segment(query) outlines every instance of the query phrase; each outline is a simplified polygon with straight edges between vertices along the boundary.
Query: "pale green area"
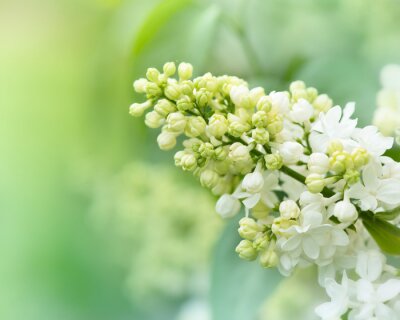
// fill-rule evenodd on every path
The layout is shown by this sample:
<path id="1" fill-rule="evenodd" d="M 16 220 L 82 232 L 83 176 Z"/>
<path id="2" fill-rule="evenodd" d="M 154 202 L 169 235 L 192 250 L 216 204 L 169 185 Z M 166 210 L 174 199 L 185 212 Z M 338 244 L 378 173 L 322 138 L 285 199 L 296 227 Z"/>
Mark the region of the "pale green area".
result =
<path id="1" fill-rule="evenodd" d="M 263 85 L 267 90 L 284 89 L 291 80 L 300 78 L 321 91 L 329 93 L 337 103 L 356 100 L 361 124 L 367 124 L 375 107 L 375 95 L 379 87 L 378 76 L 380 68 L 387 63 L 400 63 L 400 2 L 396 0 L 345 0 L 331 1 L 303 0 L 229 0 L 207 1 L 168 0 L 159 5 L 157 0 L 8 0 L 0 2 L 0 251 L 0 318 L 16 320 L 51 319 L 146 319 L 148 312 L 142 303 L 134 303 L 126 287 L 127 268 L 115 259 L 114 238 L 94 225 L 92 208 L 97 203 L 93 197 L 96 184 L 121 172 L 126 165 L 140 161 L 150 166 L 156 163 L 172 167 L 171 154 L 158 151 L 155 142 L 156 133 L 145 128 L 141 119 L 132 119 L 127 113 L 129 104 L 139 97 L 133 96 L 131 83 L 150 66 L 161 67 L 163 62 L 171 60 L 193 62 L 196 74 L 210 70 L 217 74 L 229 73 L 241 76 L 254 85 Z M 171 319 L 178 309 L 180 301 L 159 296 L 160 304 L 150 310 L 154 319 Z M 241 277 L 228 286 L 231 303 L 240 303 L 243 297 L 231 293 L 242 289 L 243 274 L 238 272 Z M 169 176 L 178 177 L 191 189 L 191 178 L 171 168 L 163 185 L 176 183 Z M 295 281 L 279 286 L 301 293 L 313 289 L 301 282 Z M 286 307 L 300 308 L 298 302 L 283 297 Z M 132 235 L 142 226 L 132 225 Z M 160 229 L 168 219 L 158 220 Z M 225 320 L 220 307 L 218 320 Z M 252 280 L 255 286 L 265 284 L 261 281 Z M 267 292 L 255 287 L 254 292 Z M 212 201 L 203 191 L 202 196 Z"/>

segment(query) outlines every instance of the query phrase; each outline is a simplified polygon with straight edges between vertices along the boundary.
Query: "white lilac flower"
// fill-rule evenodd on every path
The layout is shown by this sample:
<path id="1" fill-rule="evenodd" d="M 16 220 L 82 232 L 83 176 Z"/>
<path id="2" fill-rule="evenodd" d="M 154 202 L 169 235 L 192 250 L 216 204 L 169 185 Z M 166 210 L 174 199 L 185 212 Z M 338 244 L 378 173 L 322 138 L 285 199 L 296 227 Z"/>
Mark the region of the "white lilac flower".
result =
<path id="1" fill-rule="evenodd" d="M 355 104 L 353 103 L 348 103 L 343 110 L 338 106 L 333 107 L 326 113 L 321 112 L 319 115 L 319 119 L 312 125 L 312 132 L 310 136 L 310 140 L 311 146 L 314 152 L 326 152 L 329 142 L 333 140 L 338 140 L 342 142 L 345 147 L 350 147 L 356 144 L 350 139 L 357 124 L 357 120 L 350 118 L 354 112 Z"/>
<path id="2" fill-rule="evenodd" d="M 385 137 L 379 132 L 377 127 L 373 126 L 368 126 L 362 129 L 356 128 L 352 134 L 352 138 L 359 143 L 359 146 L 366 149 L 370 154 L 376 156 L 376 157 L 381 156 L 384 152 L 392 147 L 394 142 L 394 137 Z"/>
<path id="3" fill-rule="evenodd" d="M 234 196 L 227 194 L 223 194 L 218 200 L 216 204 L 216 212 L 223 218 L 229 218 L 234 216 L 239 212 L 240 208 L 240 202 Z"/>

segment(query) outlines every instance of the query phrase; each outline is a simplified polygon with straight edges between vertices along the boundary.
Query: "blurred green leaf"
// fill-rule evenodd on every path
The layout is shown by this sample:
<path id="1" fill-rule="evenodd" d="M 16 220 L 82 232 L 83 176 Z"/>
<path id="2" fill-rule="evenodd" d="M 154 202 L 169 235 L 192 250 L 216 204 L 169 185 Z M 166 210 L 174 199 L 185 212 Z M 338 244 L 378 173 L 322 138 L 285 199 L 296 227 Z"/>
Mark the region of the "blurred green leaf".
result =
<path id="1" fill-rule="evenodd" d="M 164 0 L 159 3 L 150 13 L 142 25 L 140 29 L 134 42 L 133 49 L 133 55 L 136 56 L 140 54 L 145 46 L 146 46 L 163 27 L 175 14 L 187 6 L 192 3 L 192 0 Z"/>
<path id="2" fill-rule="evenodd" d="M 234 250 L 240 239 L 237 232 L 238 222 L 239 217 L 228 222 L 224 231 L 216 247 L 212 270 L 212 282 L 210 296 L 213 320 L 251 320 L 256 319 L 257 313 L 265 299 L 274 293 L 277 286 L 280 282 L 282 278 L 276 268 L 270 269 L 264 269 L 258 263 L 241 260 L 237 255 Z"/>
<path id="3" fill-rule="evenodd" d="M 371 213 L 366 213 L 362 215 L 363 223 L 371 235 L 383 251 L 389 254 L 394 255 L 400 255 L 400 229 L 394 225 L 377 217 Z"/>
<path id="4" fill-rule="evenodd" d="M 399 216 L 400 214 L 400 207 L 398 207 L 394 209 L 393 210 L 384 212 L 380 212 L 375 215 L 376 217 L 385 220 L 392 220 Z"/>

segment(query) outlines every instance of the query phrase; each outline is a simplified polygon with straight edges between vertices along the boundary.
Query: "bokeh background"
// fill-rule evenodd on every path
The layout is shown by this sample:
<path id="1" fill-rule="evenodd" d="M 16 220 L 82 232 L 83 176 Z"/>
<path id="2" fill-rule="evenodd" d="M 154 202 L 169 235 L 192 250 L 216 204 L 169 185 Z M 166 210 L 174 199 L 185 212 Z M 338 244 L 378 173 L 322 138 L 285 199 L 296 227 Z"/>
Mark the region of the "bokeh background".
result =
<path id="1" fill-rule="evenodd" d="M 0 2 L 0 254 L 0 319 L 17 320 L 55 319 L 60 320 L 143 319 L 214 320 L 270 319 L 313 319 L 312 307 L 321 297 L 317 288 L 312 288 L 313 270 L 304 271 L 283 282 L 275 272 L 239 261 L 232 251 L 237 241 L 234 221 L 227 224 L 214 215 L 212 197 L 188 176 L 173 167 L 172 153 L 159 152 L 155 142 L 156 134 L 128 115 L 128 105 L 141 99 L 133 94 L 132 83 L 150 66 L 161 67 L 165 61 L 192 62 L 196 75 L 208 71 L 218 75 L 228 73 L 245 78 L 251 85 L 264 86 L 267 90 L 284 90 L 290 81 L 299 79 L 331 95 L 337 104 L 355 100 L 360 124 L 365 125 L 371 121 L 379 88 L 379 71 L 386 63 L 400 63 L 400 0 L 213 0 L 4 0 Z"/>

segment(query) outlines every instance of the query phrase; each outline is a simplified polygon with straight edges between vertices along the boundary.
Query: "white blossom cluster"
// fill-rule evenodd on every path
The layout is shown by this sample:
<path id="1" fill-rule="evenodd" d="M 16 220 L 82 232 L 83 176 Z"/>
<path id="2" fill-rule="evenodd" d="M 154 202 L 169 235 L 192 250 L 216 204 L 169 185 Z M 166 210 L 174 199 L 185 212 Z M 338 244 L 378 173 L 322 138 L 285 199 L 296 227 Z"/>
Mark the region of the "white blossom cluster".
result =
<path id="1" fill-rule="evenodd" d="M 293 82 L 288 91 L 265 93 L 261 87 L 249 89 L 247 83 L 239 78 L 226 76 L 216 77 L 208 73 L 192 80 L 192 65 L 182 62 L 178 68 L 178 80 L 172 77 L 176 71 L 175 63 L 166 63 L 162 73 L 153 68 L 148 69 L 147 79 L 139 79 L 134 84 L 135 90 L 148 96 L 146 102 L 132 105 L 129 112 L 137 117 L 147 109 L 153 108 L 146 115 L 145 123 L 152 128 L 162 127 L 157 140 L 161 150 L 174 148 L 178 136 L 183 135 L 183 149 L 175 153 L 175 164 L 194 174 L 204 186 L 220 197 L 216 204 L 216 211 L 224 218 L 234 217 L 244 207 L 245 215 L 239 222 L 239 234 L 243 239 L 235 249 L 240 257 L 247 260 L 258 260 L 263 267 L 278 267 L 282 275 L 289 276 L 295 268 L 316 265 L 319 271 L 319 282 L 326 290 L 331 301 L 317 308 L 316 312 L 322 319 L 331 320 L 347 315 L 351 319 L 398 319 L 400 303 L 400 279 L 395 268 L 386 264 L 384 256 L 372 238 L 389 253 L 399 253 L 395 243 L 386 240 L 399 237 L 400 231 L 394 224 L 400 204 L 400 164 L 383 154 L 393 146 L 393 138 L 383 136 L 375 126 L 357 128 L 357 120 L 352 118 L 355 103 L 348 103 L 343 109 L 333 105 L 331 98 L 300 81 Z"/>
<path id="2" fill-rule="evenodd" d="M 386 135 L 397 135 L 397 143 L 400 144 L 400 65 L 389 64 L 382 69 L 380 78 L 382 87 L 377 96 L 377 109 L 374 114 L 373 123 Z"/>

